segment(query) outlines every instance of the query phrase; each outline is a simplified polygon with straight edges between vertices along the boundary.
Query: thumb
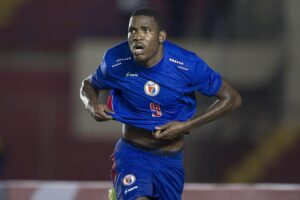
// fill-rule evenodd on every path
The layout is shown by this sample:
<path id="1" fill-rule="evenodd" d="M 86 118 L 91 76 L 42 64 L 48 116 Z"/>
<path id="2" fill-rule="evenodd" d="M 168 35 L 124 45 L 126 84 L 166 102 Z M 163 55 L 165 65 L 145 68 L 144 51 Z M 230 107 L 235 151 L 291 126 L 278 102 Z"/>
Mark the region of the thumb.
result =
<path id="1" fill-rule="evenodd" d="M 153 138 L 159 139 L 164 135 L 160 134 L 163 132 L 159 130 L 156 131 L 151 134 L 155 137 Z"/>
<path id="2" fill-rule="evenodd" d="M 156 128 L 155 126 L 156 130 L 160 130 L 161 131 L 169 127 L 170 124 L 168 123 L 169 124 L 165 124 L 161 126 L 156 126 Z"/>

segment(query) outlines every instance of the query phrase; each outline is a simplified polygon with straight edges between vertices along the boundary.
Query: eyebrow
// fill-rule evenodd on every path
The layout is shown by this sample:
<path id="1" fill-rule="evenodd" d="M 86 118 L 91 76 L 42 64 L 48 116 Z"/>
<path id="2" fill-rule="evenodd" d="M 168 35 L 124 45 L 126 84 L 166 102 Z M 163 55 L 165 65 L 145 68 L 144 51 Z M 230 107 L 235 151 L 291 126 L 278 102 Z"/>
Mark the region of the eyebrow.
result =
<path id="1" fill-rule="evenodd" d="M 136 30 L 139 29 L 135 26 L 132 26 L 132 25 L 128 27 L 128 30 Z M 146 25 L 142 25 L 140 28 L 142 29 L 149 28 L 151 27 L 147 24 Z"/>
<path id="2" fill-rule="evenodd" d="M 141 28 L 149 28 L 151 26 L 147 25 L 142 25 Z"/>

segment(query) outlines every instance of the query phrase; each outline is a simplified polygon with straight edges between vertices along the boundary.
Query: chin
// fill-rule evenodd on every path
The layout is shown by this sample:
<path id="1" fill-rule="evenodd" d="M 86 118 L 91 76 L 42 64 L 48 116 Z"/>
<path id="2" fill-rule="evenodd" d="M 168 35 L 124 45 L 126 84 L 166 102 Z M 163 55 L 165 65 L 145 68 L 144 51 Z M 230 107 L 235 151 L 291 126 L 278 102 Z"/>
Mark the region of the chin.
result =
<path id="1" fill-rule="evenodd" d="M 145 63 L 146 61 L 146 59 L 141 56 L 135 56 L 134 58 L 137 63 Z"/>

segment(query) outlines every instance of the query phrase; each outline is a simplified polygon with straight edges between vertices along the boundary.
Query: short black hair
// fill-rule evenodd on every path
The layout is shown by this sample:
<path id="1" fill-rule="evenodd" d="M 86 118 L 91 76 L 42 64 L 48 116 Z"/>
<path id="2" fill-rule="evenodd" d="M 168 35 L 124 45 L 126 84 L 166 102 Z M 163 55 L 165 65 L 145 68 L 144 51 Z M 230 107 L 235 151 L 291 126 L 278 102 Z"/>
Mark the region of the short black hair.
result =
<path id="1" fill-rule="evenodd" d="M 165 30 L 164 24 L 163 23 L 162 18 L 159 12 L 156 10 L 152 8 L 146 7 L 142 7 L 144 8 L 139 8 L 135 10 L 131 13 L 130 17 L 134 16 L 138 16 L 143 15 L 153 17 L 156 22 L 157 22 L 159 29 L 160 30 Z"/>

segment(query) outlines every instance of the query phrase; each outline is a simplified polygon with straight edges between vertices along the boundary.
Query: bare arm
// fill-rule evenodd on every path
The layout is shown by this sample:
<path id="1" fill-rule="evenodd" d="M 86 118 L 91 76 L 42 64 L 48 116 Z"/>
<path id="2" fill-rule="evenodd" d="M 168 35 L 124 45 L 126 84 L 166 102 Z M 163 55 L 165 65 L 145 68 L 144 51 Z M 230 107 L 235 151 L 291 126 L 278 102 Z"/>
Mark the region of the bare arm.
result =
<path id="1" fill-rule="evenodd" d="M 175 138 L 192 129 L 193 128 L 200 126 L 221 117 L 240 106 L 242 102 L 241 97 L 237 91 L 225 80 L 223 78 L 223 83 L 216 96 L 217 100 L 209 107 L 205 113 L 189 121 L 185 122 L 180 122 L 174 121 L 160 127 L 157 127 L 157 131 L 153 134 L 158 139 L 171 139 Z"/>
<path id="2" fill-rule="evenodd" d="M 197 127 L 204 124 L 219 118 L 223 116 L 229 112 L 235 109 L 240 106 L 242 102 L 241 97 L 237 91 L 225 80 L 223 78 L 223 83 L 221 87 L 216 96 L 217 100 L 209 107 L 205 113 L 188 122 L 188 127 L 191 128 Z"/>
<path id="3" fill-rule="evenodd" d="M 112 117 L 106 113 L 111 112 L 113 112 L 104 104 L 102 104 L 98 102 L 98 95 L 99 91 L 91 85 L 91 76 L 89 76 L 89 77 L 84 80 L 83 79 L 82 85 L 80 89 L 80 97 L 85 107 L 95 120 L 100 121 L 112 120 Z"/>

